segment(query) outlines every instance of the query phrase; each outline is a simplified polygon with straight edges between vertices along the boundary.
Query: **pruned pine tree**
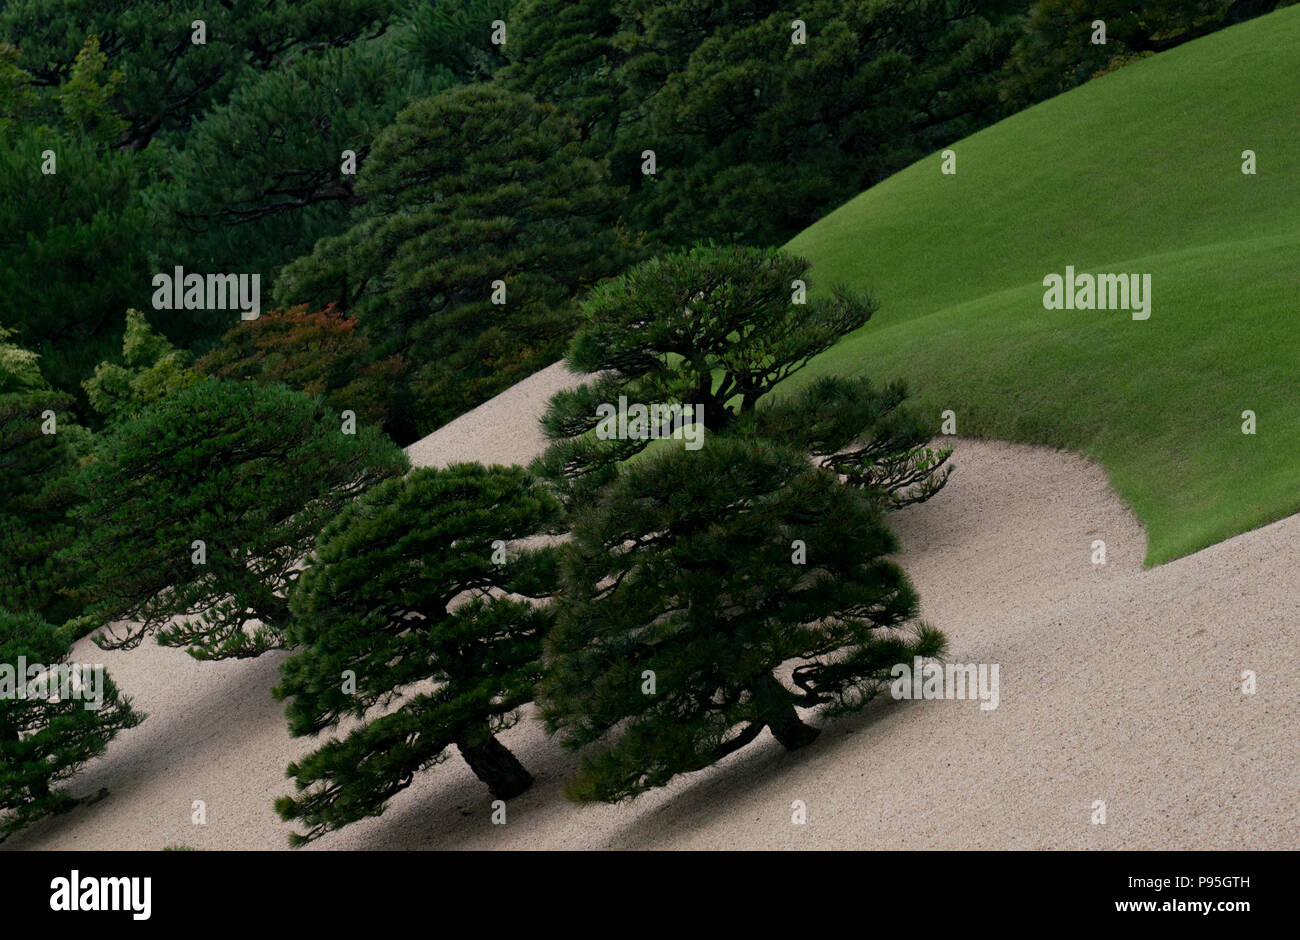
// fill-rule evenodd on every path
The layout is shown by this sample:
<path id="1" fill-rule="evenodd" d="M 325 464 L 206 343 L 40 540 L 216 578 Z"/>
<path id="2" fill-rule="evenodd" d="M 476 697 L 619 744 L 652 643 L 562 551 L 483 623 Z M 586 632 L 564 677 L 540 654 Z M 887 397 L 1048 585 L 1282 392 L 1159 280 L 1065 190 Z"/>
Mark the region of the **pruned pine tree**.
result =
<path id="1" fill-rule="evenodd" d="M 550 532 L 560 515 L 559 504 L 521 468 L 461 464 L 442 469 L 422 468 L 378 486 L 340 514 L 322 533 L 314 559 L 293 596 L 291 638 L 302 650 L 285 662 L 276 698 L 291 699 L 286 711 L 293 736 L 316 735 L 327 729 L 347 730 L 287 768 L 299 791 L 276 802 L 281 817 L 302 822 L 308 831 L 290 837 L 295 847 L 362 818 L 382 814 L 389 800 L 412 782 L 416 773 L 447 759 L 453 746 L 497 799 L 510 799 L 530 787 L 533 777 L 494 736 L 517 721 L 519 707 L 532 700 L 541 671 L 541 644 L 554 618 L 548 605 L 538 604 L 555 591 L 557 548 L 515 542 Z"/>
<path id="2" fill-rule="evenodd" d="M 700 246 L 648 261 L 593 289 L 581 306 L 581 325 L 569 349 L 568 362 L 574 372 L 595 374 L 586 384 L 554 395 L 543 418 L 543 429 L 552 443 L 535 468 L 556 482 L 567 501 L 582 502 L 616 476 L 620 465 L 649 446 L 654 436 L 602 437 L 600 406 L 621 401 L 692 406 L 707 436 L 761 436 L 800 447 L 887 505 L 902 505 L 930 497 L 946 483 L 948 450 L 928 448 L 929 430 L 904 406 L 905 388 L 899 383 L 877 390 L 866 380 L 821 380 L 769 409 L 761 399 L 848 333 L 864 324 L 876 309 L 872 299 L 840 290 L 823 297 L 809 293 L 808 262 L 775 249 Z"/>
<path id="3" fill-rule="evenodd" d="M 410 465 L 404 454 L 375 428 L 361 423 L 354 428 L 318 400 L 282 386 L 208 379 L 180 390 L 112 428 L 80 475 L 76 521 L 87 535 L 72 551 L 96 560 L 86 589 L 90 606 L 76 626 L 85 633 L 121 621 L 96 638 L 106 648 L 133 648 L 151 633 L 164 645 L 186 647 L 198 659 L 247 658 L 284 645 L 289 592 L 319 531 L 359 494 L 376 482 L 405 472 Z"/>
<path id="4" fill-rule="evenodd" d="M 842 476 L 846 483 L 861 490 L 883 508 L 896 509 L 930 499 L 945 485 L 953 468 L 947 463 L 953 448 L 930 446 L 931 430 L 912 409 L 905 408 L 906 386 L 900 380 L 878 388 L 866 377 L 850 379 L 832 376 L 819 378 L 793 394 L 781 396 L 770 405 L 757 410 L 752 423 L 754 433 L 765 439 L 796 447 L 812 456 L 817 464 Z"/>
<path id="5" fill-rule="evenodd" d="M 105 672 L 100 683 L 91 677 L 78 697 L 68 694 L 72 680 L 52 679 L 49 669 L 66 663 L 71 645 L 59 630 L 32 612 L 15 613 L 0 607 L 0 837 L 7 836 L 35 820 L 70 807 L 77 801 L 65 792 L 55 789 L 55 785 L 70 778 L 83 764 L 102 753 L 118 731 L 137 725 L 146 716 L 133 710 L 129 700 L 120 694 Z M 45 667 L 34 676 L 27 672 L 29 667 Z M 17 675 L 20 663 L 27 674 Z"/>
<path id="6" fill-rule="evenodd" d="M 696 453 L 670 446 L 632 463 L 590 507 L 577 511 L 573 541 L 562 563 L 562 584 L 539 701 L 547 727 L 570 747 L 583 751 L 579 770 L 566 786 L 569 797 L 579 801 L 620 801 L 666 783 L 676 775 L 705 768 L 756 739 L 765 727 L 789 750 L 804 746 L 818 733 L 800 717 L 800 710 L 819 709 L 834 715 L 859 708 L 887 685 L 892 665 L 942 653 L 945 640 L 940 632 L 916 621 L 917 598 L 903 571 L 887 558 L 897 547 L 873 501 L 826 470 L 810 466 L 804 454 L 759 440 L 718 439 Z"/>

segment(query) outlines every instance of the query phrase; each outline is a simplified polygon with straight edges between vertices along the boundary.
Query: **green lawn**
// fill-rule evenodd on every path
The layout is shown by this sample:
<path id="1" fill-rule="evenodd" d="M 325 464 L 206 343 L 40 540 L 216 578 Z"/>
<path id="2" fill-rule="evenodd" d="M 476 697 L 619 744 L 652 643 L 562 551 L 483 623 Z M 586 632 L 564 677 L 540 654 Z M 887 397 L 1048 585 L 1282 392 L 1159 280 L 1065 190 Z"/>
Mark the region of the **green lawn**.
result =
<path id="1" fill-rule="evenodd" d="M 953 146 L 958 173 L 942 176 L 937 153 L 862 194 L 792 240 L 787 248 L 810 259 L 818 287 L 841 281 L 869 290 L 881 303 L 880 313 L 790 382 L 830 372 L 908 378 L 920 406 L 939 424 L 943 409 L 956 411 L 958 434 L 1066 447 L 1097 459 L 1149 531 L 1148 564 L 1161 563 L 1300 510 L 1300 7 L 1291 7 L 1149 58 L 1012 117 Z M 1126 310 L 1044 310 L 1042 279 L 1071 265 L 1079 272 L 1151 274 L 1151 319 L 1136 322 Z M 1258 175 L 1241 173 L 1242 150 L 1257 153 Z M 1257 434 L 1242 434 L 1242 411 L 1257 414 Z"/>

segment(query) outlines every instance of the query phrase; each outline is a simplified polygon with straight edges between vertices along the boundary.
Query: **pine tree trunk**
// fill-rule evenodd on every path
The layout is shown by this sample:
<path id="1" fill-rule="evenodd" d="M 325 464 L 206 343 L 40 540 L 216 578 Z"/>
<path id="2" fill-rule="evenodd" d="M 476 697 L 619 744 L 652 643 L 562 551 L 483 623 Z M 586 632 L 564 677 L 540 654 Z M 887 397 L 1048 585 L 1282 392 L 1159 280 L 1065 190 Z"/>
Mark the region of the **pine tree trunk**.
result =
<path id="1" fill-rule="evenodd" d="M 764 718 L 774 737 L 788 750 L 795 750 L 812 743 L 819 736 L 819 730 L 804 723 L 798 716 L 790 699 L 790 693 L 770 674 L 763 677 L 755 691 L 760 696 L 767 699 L 772 703 Z"/>
<path id="2" fill-rule="evenodd" d="M 463 740 L 455 742 L 466 762 L 477 777 L 487 785 L 492 795 L 500 799 L 509 799 L 524 793 L 531 785 L 534 779 L 509 750 L 489 734 L 479 743 L 471 744 Z"/>

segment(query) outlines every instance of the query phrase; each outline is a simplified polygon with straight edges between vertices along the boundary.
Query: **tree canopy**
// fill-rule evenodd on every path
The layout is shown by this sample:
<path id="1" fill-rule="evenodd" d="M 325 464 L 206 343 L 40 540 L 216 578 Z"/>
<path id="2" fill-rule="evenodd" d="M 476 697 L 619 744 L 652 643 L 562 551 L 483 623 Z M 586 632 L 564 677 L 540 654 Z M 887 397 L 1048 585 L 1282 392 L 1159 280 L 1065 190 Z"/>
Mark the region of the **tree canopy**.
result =
<path id="1" fill-rule="evenodd" d="M 579 769 L 565 789 L 574 800 L 619 801 L 668 782 L 675 775 L 704 768 L 754 740 L 765 727 L 791 750 L 808 744 L 817 734 L 795 710 L 822 707 L 832 714 L 857 709 L 883 688 L 893 664 L 943 652 L 941 633 L 913 621 L 917 598 L 903 572 L 886 557 L 898 547 L 871 501 L 828 471 L 811 467 L 800 453 L 763 442 L 723 438 L 696 452 L 669 447 L 629 466 L 590 508 L 577 513 L 571 549 L 564 555 L 556 624 L 548 644 L 548 667 L 539 696 L 543 718 L 568 746 L 584 751 Z"/>
<path id="2" fill-rule="evenodd" d="M 497 799 L 516 797 L 532 783 L 532 777 L 493 735 L 513 724 L 541 674 L 541 644 L 553 618 L 550 608 L 533 604 L 553 594 L 555 582 L 555 549 L 514 543 L 552 530 L 560 509 L 548 492 L 518 468 L 459 464 L 440 470 L 422 468 L 374 487 L 326 528 L 292 603 L 291 639 L 302 649 L 285 663 L 277 698 L 292 698 L 286 712 L 293 735 L 316 734 L 350 716 L 364 722 L 288 767 L 300 794 L 277 801 L 282 818 L 306 822 L 310 831 L 293 839 L 295 846 L 368 815 L 380 814 L 391 797 L 410 784 L 417 771 L 442 761 L 453 744 Z"/>
<path id="3" fill-rule="evenodd" d="M 357 495 L 373 483 L 406 471 L 407 457 L 375 428 L 361 423 L 349 434 L 348 424 L 317 399 L 281 386 L 208 379 L 173 393 L 137 415 L 112 427 L 78 477 L 79 501 L 73 515 L 86 540 L 70 549 L 96 561 L 87 590 L 90 608 L 75 624 L 85 633 L 119 620 L 126 623 L 99 636 L 106 648 L 131 648 L 155 632 L 164 645 L 183 646 L 199 659 L 251 657 L 284 644 L 289 591 L 320 529 Z"/>
<path id="4" fill-rule="evenodd" d="M 279 301 L 323 307 L 332 303 L 362 323 L 382 356 L 401 349 L 412 363 L 407 402 L 415 435 L 422 435 L 559 357 L 571 329 L 577 293 L 617 270 L 623 251 L 611 223 L 618 196 L 602 164 L 578 154 L 572 127 L 563 116 L 523 95 L 488 85 L 470 85 L 421 100 L 404 110 L 377 140 L 357 183 L 360 205 L 352 228 L 344 235 L 319 241 L 311 255 L 286 267 L 275 293 Z"/>
<path id="5" fill-rule="evenodd" d="M 145 716 L 133 709 L 129 700 L 120 694 L 106 673 L 88 676 L 80 694 L 71 694 L 73 680 L 50 671 L 64 664 L 70 671 L 78 665 L 65 663 L 71 646 L 57 629 L 33 613 L 16 613 L 0 607 L 0 812 L 0 836 L 8 835 L 44 816 L 69 808 L 76 800 L 53 786 L 71 777 L 86 762 L 102 753 L 119 731 L 136 726 Z M 18 666 L 38 668 L 37 674 L 16 675 Z M 76 682 L 82 682 L 83 674 L 78 672 Z"/>

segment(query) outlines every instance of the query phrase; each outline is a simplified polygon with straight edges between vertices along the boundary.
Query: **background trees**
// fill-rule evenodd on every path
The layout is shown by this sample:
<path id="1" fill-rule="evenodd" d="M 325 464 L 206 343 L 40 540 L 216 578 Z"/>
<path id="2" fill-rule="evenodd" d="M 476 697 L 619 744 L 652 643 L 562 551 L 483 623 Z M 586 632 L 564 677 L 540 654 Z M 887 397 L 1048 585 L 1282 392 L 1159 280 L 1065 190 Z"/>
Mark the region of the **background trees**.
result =
<path id="1" fill-rule="evenodd" d="M 1030 7 L 1024 27 L 1008 59 L 1004 96 L 1017 109 L 1072 88 L 1109 69 L 1170 48 L 1197 37 L 1268 12 L 1282 5 L 1276 0 L 1153 0 L 1138 6 L 1112 0 L 1094 3 L 1081 0 L 1038 0 Z M 1099 20 L 1105 24 L 1105 44 L 1093 43 L 1094 23 Z"/>
<path id="2" fill-rule="evenodd" d="M 251 321 L 242 321 L 223 336 L 220 344 L 195 363 L 195 372 L 222 378 L 260 382 L 280 382 L 311 395 L 323 394 L 325 403 L 336 412 L 351 410 L 364 422 L 384 427 L 392 416 L 389 401 L 394 386 L 399 384 L 407 366 L 400 355 L 377 361 L 372 355 L 368 338 L 357 330 L 357 321 L 330 308 L 311 312 L 305 304 L 285 310 L 272 310 Z"/>
<path id="3" fill-rule="evenodd" d="M 194 217 L 210 211 L 203 174 L 214 175 L 213 185 L 230 185 L 235 207 L 242 209 L 251 180 L 285 157 L 274 141 L 277 132 L 300 146 L 308 166 L 317 149 L 303 145 L 308 135 L 322 136 L 309 105 L 324 100 L 350 104 L 359 96 L 353 83 L 316 82 L 314 96 L 284 80 L 266 90 L 285 93 L 278 103 L 291 118 L 277 125 L 266 113 L 266 94 L 241 96 L 239 118 L 222 121 L 198 137 L 194 161 L 215 156 L 225 128 L 227 144 L 242 130 L 262 136 L 232 160 L 228 151 L 197 174 L 177 154 L 203 110 L 224 105 L 234 91 L 262 73 L 279 73 L 289 62 L 381 35 L 403 4 L 394 0 L 275 0 L 266 4 L 73 0 L 58 3 L 33 0 L 0 8 L 0 126 L 9 128 L 0 146 L 0 292 L 5 299 L 4 321 L 18 330 L 19 341 L 42 355 L 42 368 L 56 388 L 80 395 L 80 383 L 120 342 L 123 311 L 148 304 L 151 273 L 173 267 L 178 249 L 195 268 L 212 260 L 237 270 L 279 259 L 255 238 L 239 245 L 239 259 L 220 250 L 240 241 L 219 224 L 177 239 L 178 201 Z M 160 325 L 186 347 L 213 339 L 227 324 L 200 311 Z M 370 123 L 360 148 L 391 113 L 378 106 L 363 120 L 341 106 L 334 117 L 346 126 Z M 192 204 L 156 187 L 165 182 L 174 166 L 194 189 Z M 256 235 L 264 238 L 301 237 L 311 229 L 266 225 Z M 193 22 L 204 22 L 207 42 L 195 43 Z M 58 169 L 51 173 L 46 151 L 54 153 Z"/>
<path id="4" fill-rule="evenodd" d="M 15 613 L 36 612 L 59 622 L 79 610 L 77 591 L 83 561 L 76 557 L 58 561 L 55 554 L 72 543 L 75 531 L 64 516 L 74 501 L 72 482 L 78 463 L 91 448 L 91 435 L 76 423 L 71 396 L 53 390 L 40 373 L 36 354 L 7 341 L 11 333 L 0 328 L 0 571 L 0 606 Z"/>
<path id="5" fill-rule="evenodd" d="M 18 64 L 39 87 L 57 88 L 67 80 L 85 36 L 98 36 L 110 67 L 121 72 L 124 79 L 114 105 L 128 125 L 113 145 L 119 149 L 142 150 L 157 133 L 184 128 L 190 118 L 206 107 L 223 102 L 244 70 L 272 68 L 288 57 L 315 48 L 346 46 L 361 38 L 382 33 L 401 5 L 393 0 L 275 0 L 261 4 L 150 3 L 137 0 L 72 0 L 57 4 L 33 2 L 8 4 L 0 13 L 0 40 L 15 45 L 19 50 Z M 206 42 L 195 43 L 194 21 L 203 21 Z"/>
<path id="6" fill-rule="evenodd" d="M 792 9 L 773 2 L 734 2 L 708 5 L 660 0 L 558 4 L 545 0 L 524 0 L 510 22 L 518 41 L 506 48 L 514 61 L 503 78 L 576 116 L 591 152 L 609 156 L 614 180 L 630 190 L 624 218 L 658 246 L 676 247 L 706 237 L 751 244 L 779 244 L 852 196 L 927 153 L 1004 115 L 999 96 L 1002 64 L 1017 35 L 1020 3 L 897 0 L 888 3 L 821 0 Z M 658 168 L 652 177 L 641 172 L 641 153 L 654 149 Z M 806 43 L 792 43 L 794 18 L 805 24 Z"/>
<path id="7" fill-rule="evenodd" d="M 15 329 L 18 342 L 41 355 L 43 372 L 60 391 L 79 392 L 78 384 L 121 341 L 112 328 L 135 296 L 145 303 L 150 274 L 146 256 L 147 211 L 139 194 L 148 179 L 148 160 L 102 151 L 96 141 L 60 137 L 26 125 L 0 143 L 0 286 L 5 322 Z M 48 151 L 54 154 L 56 173 L 42 173 Z"/>
<path id="8" fill-rule="evenodd" d="M 412 363 L 407 402 L 413 435 L 420 436 L 559 357 L 571 327 L 576 293 L 617 269 L 621 250 L 610 220 L 618 198 L 601 164 L 577 153 L 572 129 L 563 117 L 523 95 L 474 84 L 410 105 L 378 139 L 356 188 L 363 201 L 347 234 L 319 241 L 312 255 L 286 267 L 275 295 L 283 302 L 302 302 L 321 307 L 333 303 L 360 321 L 383 356 L 402 349 Z"/>
<path id="9" fill-rule="evenodd" d="M 187 646 L 196 659 L 250 657 L 282 644 L 288 609 L 287 592 L 319 531 L 356 495 L 379 480 L 405 472 L 406 457 L 375 428 L 360 423 L 354 433 L 344 433 L 345 424 L 319 401 L 279 385 L 260 385 L 209 379 L 178 391 L 110 430 L 79 477 L 75 521 L 87 534 L 74 553 L 95 560 L 87 591 L 91 606 L 75 626 L 84 633 L 117 620 L 129 621 L 122 634 L 109 633 L 100 640 L 106 647 L 131 647 L 153 632 L 164 645 Z"/>
<path id="10" fill-rule="evenodd" d="M 260 273 L 268 291 L 282 265 L 311 250 L 317 239 L 341 233 L 347 226 L 350 206 L 356 204 L 355 171 L 363 166 L 375 137 L 406 103 L 452 82 L 446 77 L 432 83 L 390 44 L 360 44 L 294 56 L 275 68 L 247 73 L 226 102 L 209 110 L 167 154 L 167 182 L 154 190 L 155 227 L 173 236 L 158 249 L 161 270 L 180 262 L 195 270 Z M 352 175 L 344 171 L 344 151 L 354 153 Z"/>
<path id="11" fill-rule="evenodd" d="M 74 802 L 67 794 L 53 789 L 55 784 L 70 777 L 84 763 L 102 752 L 118 731 L 135 726 L 145 717 L 133 710 L 128 699 L 121 697 L 105 672 L 99 692 L 99 705 L 87 709 L 86 699 L 68 698 L 51 701 L 48 693 L 19 696 L 13 686 L 0 695 L 0 811 L 7 811 L 0 819 L 0 836 L 5 836 L 39 818 L 68 807 Z M 57 630 L 34 613 L 15 613 L 0 606 L 0 664 L 16 670 L 21 658 L 29 665 L 53 666 L 65 662 L 71 645 Z M 26 684 L 28 676 L 14 676 L 11 681 Z"/>
<path id="12" fill-rule="evenodd" d="M 292 837 L 295 846 L 368 815 L 377 815 L 419 770 L 439 762 L 453 744 L 495 797 L 506 800 L 526 790 L 533 778 L 493 735 L 514 723 L 519 706 L 531 700 L 541 669 L 541 644 L 553 618 L 550 610 L 527 602 L 547 597 L 555 590 L 555 549 L 505 545 L 546 532 L 558 520 L 559 506 L 548 493 L 521 469 L 462 464 L 439 470 L 423 468 L 375 487 L 326 528 L 293 599 L 290 639 L 302 649 L 284 664 L 277 698 L 292 697 L 287 713 L 293 735 L 316 734 L 348 717 L 366 720 L 341 739 L 333 739 L 288 768 L 301 795 L 281 798 L 275 805 L 284 819 L 305 821 L 310 831 Z"/>
<path id="13" fill-rule="evenodd" d="M 507 63 L 505 49 L 515 38 L 507 33 L 505 44 L 492 43 L 494 21 L 506 21 L 518 0 L 417 0 L 408 10 L 406 21 L 408 28 L 398 40 L 403 52 L 420 64 L 424 71 L 436 79 L 445 77 L 447 85 L 486 80 Z"/>

